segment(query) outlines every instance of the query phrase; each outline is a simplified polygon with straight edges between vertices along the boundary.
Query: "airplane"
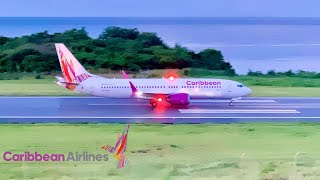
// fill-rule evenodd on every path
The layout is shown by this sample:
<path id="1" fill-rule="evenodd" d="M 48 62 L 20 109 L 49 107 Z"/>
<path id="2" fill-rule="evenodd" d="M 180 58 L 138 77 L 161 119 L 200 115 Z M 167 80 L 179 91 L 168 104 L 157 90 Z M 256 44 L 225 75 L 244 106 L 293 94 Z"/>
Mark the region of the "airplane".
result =
<path id="1" fill-rule="evenodd" d="M 95 96 L 111 98 L 135 98 L 148 100 L 153 108 L 164 103 L 175 106 L 188 106 L 190 103 L 190 99 L 229 99 L 231 107 L 237 99 L 251 94 L 251 89 L 236 81 L 224 79 L 202 78 L 175 78 L 171 75 L 169 78 L 147 79 L 129 79 L 125 73 L 123 73 L 125 79 L 109 79 L 89 73 L 80 63 L 63 43 L 56 43 L 55 45 L 61 68 L 63 77 L 56 77 L 57 84 L 70 90 Z"/>
<path id="2" fill-rule="evenodd" d="M 127 144 L 128 132 L 129 128 L 129 124 L 128 124 L 125 130 L 122 134 L 123 135 L 118 134 L 114 148 L 109 145 L 101 146 L 101 149 L 103 149 L 112 154 L 113 154 L 118 161 L 118 163 L 117 168 L 119 169 L 127 165 L 129 165 L 129 161 L 128 160 L 124 155 L 125 151 L 126 153 Z"/>

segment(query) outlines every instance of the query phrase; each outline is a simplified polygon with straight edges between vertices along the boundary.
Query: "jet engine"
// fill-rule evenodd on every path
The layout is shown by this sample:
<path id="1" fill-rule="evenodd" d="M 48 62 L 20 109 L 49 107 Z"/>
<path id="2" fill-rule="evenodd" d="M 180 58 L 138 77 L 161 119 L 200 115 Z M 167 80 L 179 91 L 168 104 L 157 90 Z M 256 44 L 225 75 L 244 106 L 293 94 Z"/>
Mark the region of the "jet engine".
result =
<path id="1" fill-rule="evenodd" d="M 190 98 L 189 94 L 185 93 L 177 93 L 179 94 L 174 94 L 167 96 L 167 102 L 168 102 L 173 105 L 188 105 L 190 102 Z"/>

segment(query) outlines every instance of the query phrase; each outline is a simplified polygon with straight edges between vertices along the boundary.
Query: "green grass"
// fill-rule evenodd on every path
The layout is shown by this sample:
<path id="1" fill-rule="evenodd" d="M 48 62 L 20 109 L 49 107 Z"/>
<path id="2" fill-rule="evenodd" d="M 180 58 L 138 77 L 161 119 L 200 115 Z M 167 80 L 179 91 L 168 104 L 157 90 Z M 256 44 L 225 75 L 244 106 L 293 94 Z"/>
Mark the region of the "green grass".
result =
<path id="1" fill-rule="evenodd" d="M 0 95 L 3 96 L 50 96 L 75 95 L 79 95 L 79 94 L 68 90 L 64 88 L 59 86 L 55 83 L 53 78 L 47 78 L 45 79 L 31 79 L 9 80 L 0 80 Z"/>
<path id="2" fill-rule="evenodd" d="M 0 179 L 126 179 L 257 179 L 286 179 L 290 178 L 303 179 L 320 179 L 320 166 L 319 162 L 320 152 L 320 124 L 294 123 L 287 124 L 281 123 L 277 124 L 269 123 L 253 123 L 249 124 L 209 125 L 132 125 L 129 131 L 128 144 L 126 155 L 130 162 L 130 167 L 119 170 L 115 168 L 115 160 L 110 154 L 108 162 L 46 162 L 11 163 L 5 162 L 0 156 Z M 123 131 L 125 125 L 107 124 L 72 125 L 61 124 L 41 125 L 0 125 L 0 154 L 6 151 L 21 153 L 25 151 L 45 153 L 65 153 L 79 151 L 86 151 L 90 153 L 105 153 L 98 147 L 107 144 L 113 144 L 118 133 Z"/>
<path id="3" fill-rule="evenodd" d="M 293 97 L 319 97 L 320 95 L 320 88 L 318 87 L 283 87 L 263 86 L 249 86 L 251 87 L 253 92 L 251 96 L 274 96 Z"/>
<path id="4" fill-rule="evenodd" d="M 245 76 L 241 76 L 237 77 L 229 77 L 231 78 L 226 77 L 224 78 L 230 79 L 241 82 L 248 86 L 265 86 L 284 87 L 320 87 L 320 78 L 311 78 L 291 77 L 263 77 Z"/>

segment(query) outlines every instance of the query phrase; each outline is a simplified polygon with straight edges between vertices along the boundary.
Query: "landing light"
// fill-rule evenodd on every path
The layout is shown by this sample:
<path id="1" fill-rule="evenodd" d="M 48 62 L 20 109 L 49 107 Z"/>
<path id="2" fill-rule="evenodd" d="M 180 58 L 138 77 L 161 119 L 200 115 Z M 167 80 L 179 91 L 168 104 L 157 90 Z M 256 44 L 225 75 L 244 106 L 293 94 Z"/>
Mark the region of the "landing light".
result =
<path id="1" fill-rule="evenodd" d="M 156 99 L 160 102 L 162 102 L 163 99 L 161 98 Z"/>
<path id="2" fill-rule="evenodd" d="M 137 94 L 135 95 L 141 96 L 143 93 L 141 91 L 139 91 L 135 93 Z"/>
<path id="3" fill-rule="evenodd" d="M 171 76 L 167 79 L 172 80 L 176 79 L 173 77 L 175 76 Z"/>

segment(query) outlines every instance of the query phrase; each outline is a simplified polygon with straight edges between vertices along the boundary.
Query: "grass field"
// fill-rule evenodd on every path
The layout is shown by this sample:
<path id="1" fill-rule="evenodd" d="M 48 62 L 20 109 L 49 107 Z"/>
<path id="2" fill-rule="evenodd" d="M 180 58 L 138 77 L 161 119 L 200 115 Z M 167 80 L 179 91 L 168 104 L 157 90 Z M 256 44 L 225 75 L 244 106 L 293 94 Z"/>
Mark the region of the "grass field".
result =
<path id="1" fill-rule="evenodd" d="M 54 79 L 23 79 L 19 80 L 0 80 L 0 95 L 3 96 L 55 96 L 74 95 L 80 95 L 80 94 L 70 91 L 57 85 L 54 81 Z"/>
<path id="2" fill-rule="evenodd" d="M 248 86 L 253 89 L 252 90 L 253 92 L 251 96 L 270 96 L 270 97 L 274 96 L 293 97 L 319 97 L 320 95 L 320 87 L 284 87 L 264 86 Z"/>
<path id="3" fill-rule="evenodd" d="M 0 96 L 53 96 L 76 95 L 82 95 L 63 88 L 54 83 L 54 79 L 22 79 L 20 80 L 0 80 Z M 320 87 L 289 87 L 267 86 L 248 86 L 254 90 L 252 96 L 307 96 L 311 97 L 320 96 Z"/>
<path id="4" fill-rule="evenodd" d="M 132 125 L 129 130 L 128 145 L 126 155 L 130 162 L 130 167 L 118 170 L 115 166 L 115 159 L 109 154 L 109 161 L 105 162 L 18 162 L 12 163 L 4 162 L 0 156 L 0 179 L 138 179 L 274 179 L 320 179 L 320 173 L 320 124 L 294 123 L 289 124 L 254 123 L 250 124 L 208 125 Z M 23 153 L 24 151 L 44 153 L 62 153 L 75 152 L 104 153 L 99 147 L 106 144 L 113 144 L 118 133 L 124 131 L 125 125 L 111 124 L 89 124 L 83 125 L 51 124 L 39 125 L 0 125 L 0 152 L 1 156 L 6 150 L 15 153 Z"/>

